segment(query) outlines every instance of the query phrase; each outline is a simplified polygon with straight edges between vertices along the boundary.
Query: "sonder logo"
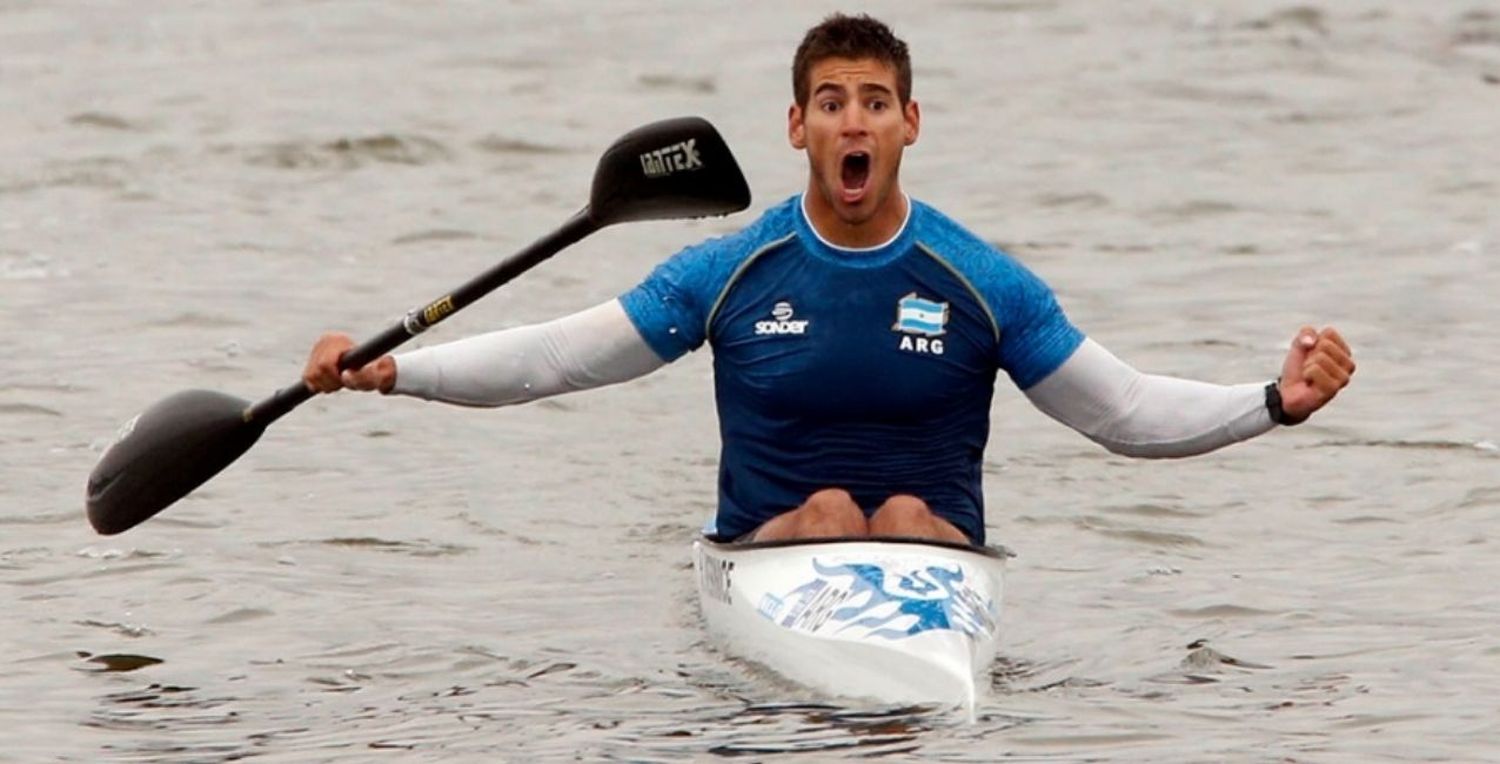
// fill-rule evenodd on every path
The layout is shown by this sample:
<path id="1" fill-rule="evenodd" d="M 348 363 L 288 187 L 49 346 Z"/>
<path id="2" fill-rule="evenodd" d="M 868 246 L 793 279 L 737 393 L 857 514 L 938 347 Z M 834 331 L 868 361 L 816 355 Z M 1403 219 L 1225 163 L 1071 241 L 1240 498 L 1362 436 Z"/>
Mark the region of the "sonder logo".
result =
<path id="1" fill-rule="evenodd" d="M 690 139 L 640 155 L 640 163 L 647 178 L 660 178 L 679 172 L 703 168 L 703 162 L 695 146 L 696 139 Z"/>
<path id="2" fill-rule="evenodd" d="M 793 320 L 794 308 L 788 301 L 780 301 L 775 304 L 771 312 L 773 320 L 765 320 L 756 322 L 754 329 L 755 335 L 805 335 L 810 320 Z"/>

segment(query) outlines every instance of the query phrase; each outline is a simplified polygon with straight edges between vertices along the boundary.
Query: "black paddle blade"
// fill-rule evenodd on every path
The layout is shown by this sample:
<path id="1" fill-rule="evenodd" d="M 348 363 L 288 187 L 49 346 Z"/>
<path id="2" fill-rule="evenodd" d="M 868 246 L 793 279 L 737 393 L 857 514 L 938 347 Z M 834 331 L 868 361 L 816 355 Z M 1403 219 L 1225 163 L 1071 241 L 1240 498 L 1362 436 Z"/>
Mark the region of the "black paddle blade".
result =
<path id="1" fill-rule="evenodd" d="M 589 208 L 591 218 L 601 226 L 623 222 L 716 216 L 741 211 L 750 205 L 750 191 L 736 160 L 715 128 L 703 118 L 685 117 L 655 122 L 632 131 L 615 142 L 601 158 L 593 180 Z"/>
<path id="2" fill-rule="evenodd" d="M 167 397 L 123 426 L 120 437 L 105 453 L 91 473 L 87 485 L 87 513 L 90 524 L 101 534 L 110 535 L 125 531 L 151 517 L 224 469 L 253 445 L 266 428 L 264 424 L 243 420 L 248 401 L 208 390 L 189 390 Z"/>

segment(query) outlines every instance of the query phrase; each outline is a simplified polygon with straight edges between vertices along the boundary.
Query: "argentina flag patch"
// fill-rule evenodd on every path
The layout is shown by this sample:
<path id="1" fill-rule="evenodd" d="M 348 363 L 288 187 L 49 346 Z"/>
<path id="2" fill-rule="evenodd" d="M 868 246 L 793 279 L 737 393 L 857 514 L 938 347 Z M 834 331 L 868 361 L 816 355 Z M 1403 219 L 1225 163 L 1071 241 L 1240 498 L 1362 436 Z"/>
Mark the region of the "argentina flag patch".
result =
<path id="1" fill-rule="evenodd" d="M 935 301 L 919 297 L 914 291 L 898 300 L 896 324 L 891 329 L 901 332 L 932 337 L 943 335 L 949 314 L 949 303 Z"/>

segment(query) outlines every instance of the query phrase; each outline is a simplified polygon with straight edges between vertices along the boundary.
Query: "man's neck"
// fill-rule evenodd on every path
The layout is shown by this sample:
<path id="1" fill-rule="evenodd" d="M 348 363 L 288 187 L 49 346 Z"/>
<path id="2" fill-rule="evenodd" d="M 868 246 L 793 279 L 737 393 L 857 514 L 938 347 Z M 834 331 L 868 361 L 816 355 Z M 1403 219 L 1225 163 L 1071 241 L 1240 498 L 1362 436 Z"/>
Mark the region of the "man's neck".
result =
<path id="1" fill-rule="evenodd" d="M 882 209 L 869 219 L 853 224 L 845 222 L 817 191 L 811 187 L 803 194 L 801 206 L 808 223 L 824 242 L 837 247 L 849 249 L 869 249 L 881 247 L 898 236 L 906 224 L 910 214 L 910 202 L 899 186 L 893 189 Z"/>

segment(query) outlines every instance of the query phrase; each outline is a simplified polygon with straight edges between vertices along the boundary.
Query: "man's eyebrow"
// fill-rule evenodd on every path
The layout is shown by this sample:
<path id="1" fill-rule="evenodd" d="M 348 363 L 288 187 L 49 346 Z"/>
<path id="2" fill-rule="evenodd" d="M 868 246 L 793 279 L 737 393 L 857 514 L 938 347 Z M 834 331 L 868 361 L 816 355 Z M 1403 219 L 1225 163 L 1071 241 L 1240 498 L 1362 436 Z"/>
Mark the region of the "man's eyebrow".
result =
<path id="1" fill-rule="evenodd" d="M 862 94 L 893 95 L 893 91 L 882 83 L 862 83 L 857 87 Z M 843 95 L 846 91 L 845 87 L 841 84 L 833 82 L 818 83 L 813 92 L 814 96 L 827 92 L 831 92 L 837 95 Z"/>

